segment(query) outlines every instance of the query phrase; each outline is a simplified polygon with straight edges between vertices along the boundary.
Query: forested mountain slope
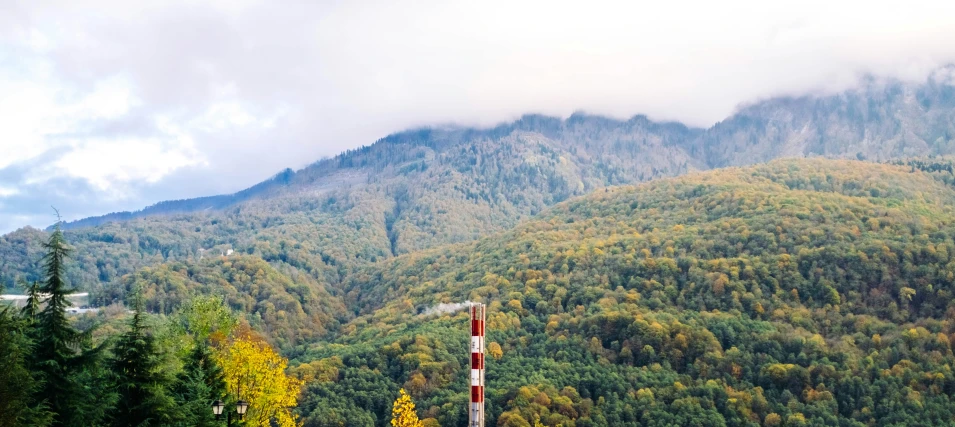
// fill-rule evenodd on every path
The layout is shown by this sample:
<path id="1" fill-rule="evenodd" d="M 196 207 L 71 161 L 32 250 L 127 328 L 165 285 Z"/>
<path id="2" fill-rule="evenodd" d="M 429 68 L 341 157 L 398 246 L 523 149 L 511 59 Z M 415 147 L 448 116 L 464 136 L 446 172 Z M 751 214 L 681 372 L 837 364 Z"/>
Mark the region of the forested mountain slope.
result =
<path id="1" fill-rule="evenodd" d="M 306 275 L 291 271 L 280 272 L 258 257 L 237 256 L 229 258 L 219 258 L 203 262 L 179 262 L 144 268 L 124 278 L 123 287 L 115 291 L 119 300 L 123 292 L 130 293 L 140 288 L 145 301 L 145 307 L 150 313 L 171 314 L 190 298 L 200 295 L 213 295 L 222 297 L 225 304 L 244 316 L 253 327 L 264 333 L 269 340 L 285 351 L 291 351 L 294 346 L 315 341 L 338 329 L 339 323 L 347 314 L 341 300 L 330 295 L 325 288 Z"/>
<path id="2" fill-rule="evenodd" d="M 423 131 L 396 135 L 366 148 L 323 161 L 300 172 L 276 178 L 267 193 L 220 210 L 139 217 L 124 221 L 110 221 L 91 227 L 72 227 L 66 234 L 79 253 L 88 254 L 69 272 L 72 280 L 85 288 L 110 283 L 141 267 L 168 261 L 196 260 L 205 255 L 223 253 L 231 249 L 305 270 L 321 281 L 334 283 L 352 266 L 440 244 L 472 240 L 490 232 L 501 231 L 559 201 L 613 183 L 632 182 L 660 175 L 674 175 L 691 169 L 676 149 L 665 148 L 659 134 L 689 132 L 680 125 L 660 125 L 638 118 L 625 123 L 581 116 L 566 120 L 530 116 L 506 129 L 477 132 L 471 130 Z M 9 286 L 17 276 L 29 279 L 36 276 L 35 261 L 40 247 L 27 243 L 40 232 L 24 228 L 0 238 L 0 275 Z M 549 127 L 573 127 L 580 135 L 571 140 L 557 140 L 546 137 Z M 612 146 L 634 146 L 627 156 Z M 588 123 L 614 123 L 584 130 Z"/>
<path id="3" fill-rule="evenodd" d="M 784 160 L 758 166 L 697 173 L 636 186 L 613 188 L 563 203 L 512 230 L 474 242 L 412 253 L 364 267 L 346 279 L 347 300 L 363 313 L 342 327 L 342 335 L 331 343 L 316 343 L 299 361 L 298 374 L 309 380 L 300 410 L 309 426 L 387 424 L 390 398 L 402 386 L 415 397 L 420 413 L 447 426 L 466 422 L 468 347 L 467 314 L 430 314 L 437 304 L 480 300 L 489 304 L 487 382 L 490 425 L 700 425 L 947 425 L 955 422 L 955 355 L 952 351 L 955 280 L 955 193 L 945 166 L 876 164 L 856 161 Z"/>
<path id="4" fill-rule="evenodd" d="M 119 213 L 67 224 L 69 241 L 84 255 L 68 274 L 82 289 L 114 288 L 122 276 L 161 262 L 195 260 L 232 249 L 304 271 L 321 283 L 336 284 L 353 268 L 393 256 L 454 242 L 466 242 L 509 228 L 560 201 L 611 185 L 628 184 L 720 166 L 754 163 L 780 157 L 824 156 L 885 160 L 904 156 L 952 153 L 955 90 L 941 73 L 921 85 L 869 80 L 856 89 L 832 96 L 771 99 L 748 106 L 709 129 L 696 129 L 677 123 L 656 123 L 641 115 L 625 121 L 581 114 L 565 119 L 532 115 L 489 129 L 453 128 L 422 129 L 395 134 L 366 147 L 323 160 L 297 172 L 287 170 L 258 185 L 232 195 L 160 203 L 136 213 Z M 0 281 L 11 287 L 17 278 L 36 279 L 37 239 L 42 232 L 23 228 L 0 238 Z"/>

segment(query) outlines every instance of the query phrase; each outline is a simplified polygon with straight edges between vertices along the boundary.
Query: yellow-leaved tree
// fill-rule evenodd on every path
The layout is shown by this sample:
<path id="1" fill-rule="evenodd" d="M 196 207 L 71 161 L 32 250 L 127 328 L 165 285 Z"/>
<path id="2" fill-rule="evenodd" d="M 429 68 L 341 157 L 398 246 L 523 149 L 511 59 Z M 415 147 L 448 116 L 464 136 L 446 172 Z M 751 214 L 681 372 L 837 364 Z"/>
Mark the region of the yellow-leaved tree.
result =
<path id="1" fill-rule="evenodd" d="M 399 396 L 395 401 L 393 405 L 391 426 L 396 427 L 423 427 L 423 424 L 419 420 L 415 410 L 415 406 L 410 397 L 402 387 L 399 392 Z"/>
<path id="2" fill-rule="evenodd" d="M 496 342 L 491 342 L 488 346 L 488 352 L 495 360 L 500 359 L 503 355 L 502 347 Z"/>
<path id="3" fill-rule="evenodd" d="M 286 374 L 287 360 L 276 353 L 269 344 L 249 330 L 245 330 L 236 334 L 232 340 L 221 346 L 217 356 L 217 361 L 222 367 L 229 396 L 247 401 L 249 405 L 245 418 L 246 425 L 268 427 L 272 425 L 273 419 L 280 427 L 294 427 L 300 425 L 296 415 L 290 411 L 296 406 L 303 382 Z"/>

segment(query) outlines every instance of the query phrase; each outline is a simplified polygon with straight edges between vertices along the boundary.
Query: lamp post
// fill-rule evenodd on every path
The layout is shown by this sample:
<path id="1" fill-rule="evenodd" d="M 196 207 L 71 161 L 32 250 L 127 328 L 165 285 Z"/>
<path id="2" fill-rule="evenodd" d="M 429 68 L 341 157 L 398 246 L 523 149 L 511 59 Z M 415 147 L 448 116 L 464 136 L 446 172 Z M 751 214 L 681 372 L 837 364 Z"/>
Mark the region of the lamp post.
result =
<path id="1" fill-rule="evenodd" d="M 225 409 L 225 403 L 221 400 L 217 400 L 212 403 L 212 410 L 216 420 L 219 420 Z M 247 411 L 249 403 L 241 399 L 236 402 L 236 412 L 242 421 Z M 232 415 L 230 411 L 227 415 L 227 426 L 231 426 Z"/>
<path id="2" fill-rule="evenodd" d="M 240 417 L 240 420 L 243 419 L 246 412 L 248 408 L 248 402 L 240 399 L 237 403 L 236 410 L 236 411 Z"/>

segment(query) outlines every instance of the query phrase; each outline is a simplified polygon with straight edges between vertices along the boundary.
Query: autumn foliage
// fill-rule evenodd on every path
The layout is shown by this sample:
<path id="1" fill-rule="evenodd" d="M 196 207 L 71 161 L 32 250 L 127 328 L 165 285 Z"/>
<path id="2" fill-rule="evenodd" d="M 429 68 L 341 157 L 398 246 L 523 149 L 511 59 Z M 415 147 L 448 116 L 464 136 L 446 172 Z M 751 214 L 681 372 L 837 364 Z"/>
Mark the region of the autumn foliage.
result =
<path id="1" fill-rule="evenodd" d="M 247 425 L 266 427 L 271 427 L 273 419 L 280 427 L 289 427 L 298 425 L 297 416 L 291 412 L 295 406 L 302 387 L 302 381 L 286 374 L 287 360 L 276 353 L 265 341 L 250 330 L 246 329 L 237 333 L 235 337 L 223 345 L 217 355 L 217 361 L 223 368 L 225 375 L 225 381 L 228 394 L 249 402 L 248 412 L 245 417 Z"/>
<path id="2" fill-rule="evenodd" d="M 399 396 L 393 404 L 391 426 L 394 427 L 423 427 L 422 423 L 419 420 L 415 408 L 415 404 L 403 388 L 399 390 Z"/>
<path id="3" fill-rule="evenodd" d="M 349 277 L 344 285 L 363 314 L 346 324 L 334 345 L 316 345 L 312 354 L 319 360 L 341 359 L 337 379 L 311 385 L 306 419 L 317 420 L 330 409 L 349 408 L 358 416 L 385 418 L 387 412 L 363 403 L 371 395 L 388 396 L 402 384 L 413 394 L 422 415 L 446 425 L 463 425 L 467 419 L 467 354 L 467 313 L 427 314 L 436 304 L 470 300 L 488 302 L 487 418 L 497 425 L 599 426 L 630 425 L 948 425 L 955 416 L 955 353 L 951 344 L 955 336 L 955 191 L 948 168 L 821 160 L 788 160 L 750 167 L 720 170 L 602 191 L 563 203 L 510 231 L 476 242 L 414 253 L 386 261 Z"/>

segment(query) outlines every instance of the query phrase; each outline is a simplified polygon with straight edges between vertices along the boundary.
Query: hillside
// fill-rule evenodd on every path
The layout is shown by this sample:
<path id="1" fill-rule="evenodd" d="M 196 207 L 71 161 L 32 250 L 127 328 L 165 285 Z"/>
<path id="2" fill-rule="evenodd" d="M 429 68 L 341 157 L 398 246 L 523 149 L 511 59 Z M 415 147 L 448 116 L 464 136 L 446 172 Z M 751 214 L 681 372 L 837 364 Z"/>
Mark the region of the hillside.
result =
<path id="1" fill-rule="evenodd" d="M 955 190 L 926 164 L 897 166 L 854 161 L 788 160 L 757 166 L 696 173 L 632 187 L 617 187 L 562 203 L 510 231 L 473 242 L 408 254 L 362 268 L 344 281 L 348 301 L 362 314 L 341 327 L 342 335 L 331 342 L 313 344 L 295 371 L 309 381 L 300 410 L 309 426 L 386 424 L 394 389 L 404 387 L 416 398 L 420 413 L 445 425 L 460 425 L 466 420 L 467 314 L 428 314 L 437 303 L 489 302 L 488 414 L 492 425 L 638 425 L 941 425 L 955 422 L 952 296 L 955 291 Z"/>
<path id="2" fill-rule="evenodd" d="M 90 296 L 102 305 L 121 300 L 135 287 L 143 290 L 149 312 L 169 314 L 194 295 L 216 295 L 292 360 L 290 372 L 307 383 L 297 409 L 307 426 L 386 425 L 397 388 L 406 388 L 418 404 L 419 414 L 443 425 L 460 425 L 466 420 L 468 331 L 465 313 L 434 310 L 440 304 L 459 304 L 467 300 L 488 302 L 488 417 L 496 425 L 600 426 L 621 425 L 943 425 L 955 422 L 952 296 L 955 291 L 955 177 L 952 160 L 935 158 L 884 164 L 848 160 L 788 159 L 761 165 L 691 173 L 633 186 L 610 187 L 560 202 L 512 228 L 474 240 L 394 254 L 387 227 L 379 230 L 368 217 L 380 210 L 368 197 L 347 208 L 306 209 L 308 202 L 294 197 L 249 201 L 225 215 L 154 217 L 71 231 L 74 256 L 68 264 L 74 283 L 101 280 Z M 2 258 L 5 267 L 38 260 L 45 231 L 26 228 L 2 238 L 19 252 Z"/>
<path id="3" fill-rule="evenodd" d="M 190 298 L 199 295 L 214 295 L 223 297 L 225 303 L 238 313 L 242 313 L 252 326 L 265 333 L 269 340 L 283 350 L 290 351 L 294 346 L 317 341 L 338 329 L 340 319 L 346 316 L 345 308 L 338 298 L 331 296 L 324 287 L 316 283 L 306 275 L 278 271 L 269 264 L 258 258 L 243 256 L 220 258 L 198 263 L 171 263 L 141 270 L 124 278 L 122 291 L 116 290 L 116 300 L 122 300 L 125 292 L 130 292 L 137 288 L 142 289 L 148 312 L 160 314 L 171 314 Z"/>

